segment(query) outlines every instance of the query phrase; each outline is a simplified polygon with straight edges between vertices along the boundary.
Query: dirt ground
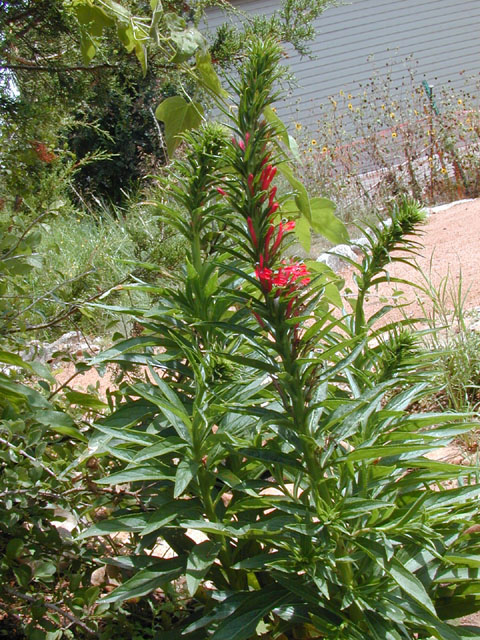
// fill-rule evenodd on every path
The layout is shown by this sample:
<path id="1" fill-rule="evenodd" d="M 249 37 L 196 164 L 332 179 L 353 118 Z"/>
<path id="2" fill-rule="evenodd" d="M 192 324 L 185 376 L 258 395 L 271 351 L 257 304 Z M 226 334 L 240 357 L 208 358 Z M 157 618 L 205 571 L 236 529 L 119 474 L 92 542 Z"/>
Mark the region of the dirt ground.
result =
<path id="1" fill-rule="evenodd" d="M 441 206 L 428 210 L 429 215 L 422 229 L 422 235 L 415 239 L 420 243 L 419 254 L 415 259 L 419 267 L 418 271 L 402 263 L 392 263 L 387 270 L 390 277 L 408 280 L 425 287 L 429 281 L 438 289 L 446 285 L 447 298 L 446 302 L 449 308 L 453 309 L 451 292 L 458 292 L 460 284 L 464 297 L 464 310 L 472 311 L 480 307 L 480 198 Z M 423 316 L 422 305 L 418 302 L 419 298 L 427 310 L 432 307 L 428 297 L 416 288 L 394 283 L 384 283 L 371 293 L 366 305 L 367 317 L 372 315 L 382 304 L 395 301 L 394 291 L 402 291 L 396 300 L 406 305 L 401 311 L 393 310 L 385 317 L 386 321 L 400 320 L 404 315 L 410 318 L 418 318 Z"/>

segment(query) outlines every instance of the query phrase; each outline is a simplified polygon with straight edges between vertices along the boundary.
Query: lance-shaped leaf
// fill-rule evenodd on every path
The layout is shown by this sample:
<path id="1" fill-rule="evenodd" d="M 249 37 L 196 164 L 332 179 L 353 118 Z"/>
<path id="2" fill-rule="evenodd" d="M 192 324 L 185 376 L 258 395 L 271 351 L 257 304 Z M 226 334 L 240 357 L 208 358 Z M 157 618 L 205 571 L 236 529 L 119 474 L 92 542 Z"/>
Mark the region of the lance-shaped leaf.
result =
<path id="1" fill-rule="evenodd" d="M 202 580 L 215 560 L 221 547 L 220 543 L 209 541 L 204 542 L 195 546 L 190 553 L 188 558 L 186 572 L 186 579 L 187 589 L 190 596 L 194 596 Z"/>
<path id="2" fill-rule="evenodd" d="M 108 603 L 126 600 L 143 596 L 173 580 L 177 579 L 184 572 L 185 564 L 185 557 L 177 557 L 165 560 L 160 560 L 152 566 L 140 571 L 134 576 L 115 589 L 107 596 L 100 601 L 102 603 Z"/>

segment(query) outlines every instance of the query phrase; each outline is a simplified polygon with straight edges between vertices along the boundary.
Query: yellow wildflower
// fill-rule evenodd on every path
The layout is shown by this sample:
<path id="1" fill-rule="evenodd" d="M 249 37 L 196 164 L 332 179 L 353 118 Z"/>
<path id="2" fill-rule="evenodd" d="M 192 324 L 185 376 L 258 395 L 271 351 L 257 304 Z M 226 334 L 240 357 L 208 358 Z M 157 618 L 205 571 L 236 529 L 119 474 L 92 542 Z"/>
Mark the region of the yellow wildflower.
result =
<path id="1" fill-rule="evenodd" d="M 313 146 L 317 145 L 317 141 L 314 139 L 311 140 L 311 145 Z"/>
<path id="2" fill-rule="evenodd" d="M 458 99 L 457 102 L 459 105 L 463 104 L 463 100 L 462 99 Z"/>
<path id="3" fill-rule="evenodd" d="M 351 110 L 353 110 L 353 106 L 350 102 L 348 105 L 348 108 Z"/>
<path id="4" fill-rule="evenodd" d="M 446 174 L 447 173 L 447 169 L 444 167 L 442 167 L 441 172 L 442 174 Z"/>
<path id="5" fill-rule="evenodd" d="M 395 117 L 396 117 L 394 112 L 391 112 L 390 114 L 390 118 L 395 119 Z"/>
<path id="6" fill-rule="evenodd" d="M 322 152 L 325 153 L 328 151 L 328 147 L 326 146 L 325 145 L 322 149 Z"/>
<path id="7" fill-rule="evenodd" d="M 396 138 L 397 136 L 397 134 L 394 130 L 391 135 L 392 135 L 392 138 Z"/>
<path id="8" fill-rule="evenodd" d="M 295 122 L 295 127 L 297 131 L 298 129 L 298 131 L 302 129 L 302 124 L 297 122 L 296 124 Z"/>

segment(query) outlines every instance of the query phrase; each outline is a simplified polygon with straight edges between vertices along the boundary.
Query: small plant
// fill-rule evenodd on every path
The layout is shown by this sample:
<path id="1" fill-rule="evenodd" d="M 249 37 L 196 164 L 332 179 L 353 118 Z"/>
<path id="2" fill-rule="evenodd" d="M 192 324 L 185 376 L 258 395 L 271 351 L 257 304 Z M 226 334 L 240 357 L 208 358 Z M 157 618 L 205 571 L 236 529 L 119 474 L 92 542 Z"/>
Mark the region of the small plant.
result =
<path id="1" fill-rule="evenodd" d="M 94 523 L 80 538 L 128 532 L 134 553 L 103 558 L 104 563 L 124 570 L 123 582 L 100 600 L 101 611 L 153 593 L 176 604 L 175 611 L 165 617 L 162 640 L 185 638 L 221 640 L 320 638 L 351 640 L 369 638 L 433 638 L 454 640 L 478 636 L 478 629 L 459 629 L 445 621 L 479 609 L 477 560 L 480 550 L 472 525 L 478 521 L 476 471 L 430 460 L 424 454 L 470 429 L 457 414 L 412 413 L 408 408 L 427 393 L 432 373 L 418 354 L 413 337 L 405 331 L 375 328 L 376 317 L 365 317 L 360 294 L 352 313 L 338 311 L 339 297 L 333 274 L 325 267 L 283 257 L 295 231 L 314 221 L 316 209 L 291 171 L 278 139 L 289 141 L 285 130 L 270 111 L 281 52 L 275 42 L 254 42 L 239 78 L 231 83 L 238 109 L 225 108 L 229 131 L 210 125 L 186 137 L 185 159 L 174 164 L 173 206 L 161 206 L 164 217 L 188 240 L 187 261 L 174 286 L 156 289 L 160 299 L 153 308 L 124 309 L 144 326 L 144 334 L 120 343 L 94 359 L 93 363 L 143 364 L 145 372 L 111 397 L 112 414 L 95 422 L 96 435 L 88 443 L 97 458 L 112 456 L 117 462 L 112 473 L 97 481 L 100 486 L 129 485 L 137 500 L 126 498 L 107 520 Z M 392 208 L 392 224 L 372 235 L 358 277 L 364 291 L 380 277 L 392 249 L 412 246 L 405 235 L 414 232 L 420 219 L 416 205 L 406 198 Z M 275 180 L 279 170 L 287 177 L 295 192 L 278 196 Z M 325 233 L 331 234 L 337 222 L 322 211 Z M 160 545 L 171 557 L 158 557 Z"/>
<path id="2" fill-rule="evenodd" d="M 433 96 L 429 86 L 424 83 L 411 70 L 410 80 L 397 87 L 391 78 L 379 84 L 375 76 L 354 95 L 341 90 L 339 95 L 331 96 L 318 120 L 318 129 L 305 130 L 299 122 L 297 126 L 302 132 L 302 165 L 307 185 L 311 191 L 329 195 L 337 201 L 342 218 L 348 223 L 355 219 L 361 219 L 373 209 L 382 210 L 392 197 L 408 195 L 426 204 L 477 196 L 479 184 L 479 121 L 473 97 L 463 92 L 453 94 L 448 89 Z M 413 69 L 413 60 L 406 61 Z"/>
<path id="3" fill-rule="evenodd" d="M 479 404 L 480 372 L 480 336 L 469 327 L 472 323 L 467 316 L 465 306 L 468 291 L 464 291 L 461 271 L 455 284 L 449 271 L 437 286 L 432 282 L 432 275 L 423 277 L 425 281 L 417 297 L 430 330 L 425 339 L 426 347 L 435 350 L 439 359 L 439 373 L 438 386 L 442 391 L 436 396 L 442 407 L 459 411 L 477 411 Z M 466 442 L 471 445 L 471 439 L 467 435 Z"/>

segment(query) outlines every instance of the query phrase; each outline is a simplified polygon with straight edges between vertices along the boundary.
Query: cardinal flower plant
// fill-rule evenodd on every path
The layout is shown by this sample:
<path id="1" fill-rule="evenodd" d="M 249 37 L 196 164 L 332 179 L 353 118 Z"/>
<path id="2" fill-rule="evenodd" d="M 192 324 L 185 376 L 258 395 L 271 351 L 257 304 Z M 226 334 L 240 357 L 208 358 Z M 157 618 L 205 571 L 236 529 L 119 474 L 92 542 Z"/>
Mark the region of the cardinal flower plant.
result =
<path id="1" fill-rule="evenodd" d="M 431 389 L 433 363 L 421 353 L 407 324 L 388 324 L 388 306 L 369 318 L 363 304 L 369 289 L 388 277 L 386 269 L 400 248 L 402 261 L 418 248 L 412 237 L 422 219 L 416 203 L 403 199 L 391 209 L 391 223 L 363 230 L 368 242 L 362 262 L 355 263 L 359 294 L 344 309 L 340 279 L 324 266 L 297 258 L 292 243 L 310 225 L 318 231 L 345 233 L 327 201 L 310 201 L 288 163 L 288 134 L 269 106 L 275 100 L 281 52 L 275 42 L 254 43 L 237 79 L 229 82 L 235 105 L 224 104 L 225 124 L 209 124 L 184 136 L 183 157 L 173 163 L 167 185 L 169 199 L 158 205 L 158 214 L 185 236 L 189 249 L 183 274 L 168 286 L 154 288 L 159 302 L 151 309 L 120 309 L 144 326 L 142 335 L 124 341 L 95 358 L 94 365 L 113 361 L 122 367 L 141 366 L 135 379 L 130 375 L 110 398 L 111 415 L 96 422 L 90 452 L 114 457 L 116 467 L 99 483 L 131 486 L 121 505 L 107 520 L 93 524 L 81 537 L 130 533 L 131 554 L 103 558 L 123 571 L 123 581 L 99 601 L 103 609 L 156 592 L 173 601 L 176 609 L 161 639 L 224 640 L 322 638 L 351 640 L 478 637 L 478 630 L 456 627 L 446 621 L 480 609 L 480 543 L 477 532 L 479 487 L 475 469 L 432 460 L 426 455 L 470 428 L 463 415 L 418 413 L 410 407 Z M 292 185 L 292 193 L 280 189 L 280 175 Z"/>

